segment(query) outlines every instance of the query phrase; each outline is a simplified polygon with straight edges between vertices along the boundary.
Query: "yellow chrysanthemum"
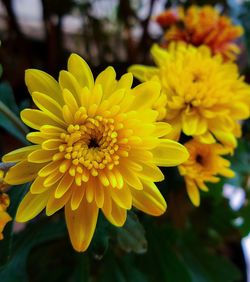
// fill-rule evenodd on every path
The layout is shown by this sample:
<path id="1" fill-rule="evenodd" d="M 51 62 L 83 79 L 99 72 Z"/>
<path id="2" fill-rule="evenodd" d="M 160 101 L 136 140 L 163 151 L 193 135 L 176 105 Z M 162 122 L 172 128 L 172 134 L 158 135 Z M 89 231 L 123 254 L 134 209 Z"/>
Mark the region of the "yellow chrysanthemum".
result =
<path id="1" fill-rule="evenodd" d="M 214 7 L 210 6 L 199 7 L 194 5 L 189 7 L 185 12 L 182 8 L 174 9 L 170 9 L 164 12 L 157 17 L 157 22 L 164 27 L 169 26 L 164 35 L 163 46 L 167 46 L 171 41 L 182 41 L 197 46 L 206 45 L 211 49 L 213 54 L 221 54 L 225 60 L 235 60 L 240 52 L 240 49 L 235 42 L 243 33 L 242 27 L 238 25 L 234 25 L 229 17 L 221 15 Z"/>
<path id="2" fill-rule="evenodd" d="M 11 222 L 11 218 L 7 212 L 8 211 L 6 211 L 10 203 L 10 201 L 8 195 L 4 193 L 1 193 L 0 196 L 0 240 L 4 239 L 3 238 L 3 234 L 2 233 L 6 225 L 10 220 Z"/>
<path id="3" fill-rule="evenodd" d="M 16 220 L 22 222 L 32 219 L 46 207 L 46 214 L 51 215 L 65 206 L 66 222 L 73 247 L 78 251 L 86 250 L 92 238 L 95 229 L 99 208 L 103 212 L 107 219 L 116 226 L 122 226 L 126 219 L 126 212 L 132 205 L 149 214 L 157 216 L 162 214 L 166 208 L 166 202 L 153 182 L 164 180 L 164 176 L 157 166 L 172 166 L 180 164 L 187 159 L 188 154 L 185 148 L 179 143 L 169 140 L 159 138 L 172 130 L 168 124 L 156 121 L 157 112 L 151 109 L 153 103 L 158 97 L 160 93 L 160 85 L 155 82 L 147 82 L 131 89 L 133 77 L 131 73 L 124 74 L 117 82 L 115 70 L 111 66 L 97 76 L 95 81 L 87 63 L 76 54 L 71 54 L 68 63 L 68 71 L 60 72 L 58 84 L 51 76 L 41 71 L 35 70 L 28 70 L 25 77 L 28 88 L 34 102 L 40 110 L 28 109 L 22 111 L 21 118 L 29 126 L 38 131 L 27 134 L 28 141 L 37 144 L 11 152 L 3 157 L 4 162 L 18 162 L 14 167 L 10 168 L 4 180 L 12 185 L 33 181 L 29 191 L 18 208 Z"/>
<path id="4" fill-rule="evenodd" d="M 189 159 L 178 167 L 181 175 L 184 176 L 186 185 L 187 192 L 190 199 L 195 206 L 199 206 L 200 200 L 199 189 L 204 191 L 208 191 L 208 188 L 205 183 L 206 182 L 216 183 L 221 179 L 217 176 L 219 175 L 227 177 L 233 177 L 234 173 L 230 168 L 229 170 L 230 165 L 229 161 L 221 157 L 221 155 L 229 154 L 229 150 L 219 144 L 203 144 L 194 139 L 184 144 L 190 155 Z"/>
<path id="5" fill-rule="evenodd" d="M 152 67 L 137 65 L 132 66 L 129 70 L 141 81 L 157 80 L 161 82 L 162 87 L 162 91 L 161 95 L 167 97 L 166 110 L 166 115 L 162 120 L 169 122 L 173 127 L 173 131 L 172 138 L 178 139 L 181 132 L 183 132 L 187 135 L 197 137 L 202 143 L 213 143 L 217 140 L 231 147 L 236 147 L 236 139 L 239 135 L 239 126 L 238 122 L 249 117 L 250 93 L 250 88 L 239 75 L 237 65 L 233 63 L 223 63 L 220 55 L 212 56 L 209 48 L 203 46 L 198 48 L 184 43 L 172 43 L 166 50 L 154 45 L 151 51 L 157 67 Z M 162 106 L 158 106 L 157 110 L 162 113 Z"/>

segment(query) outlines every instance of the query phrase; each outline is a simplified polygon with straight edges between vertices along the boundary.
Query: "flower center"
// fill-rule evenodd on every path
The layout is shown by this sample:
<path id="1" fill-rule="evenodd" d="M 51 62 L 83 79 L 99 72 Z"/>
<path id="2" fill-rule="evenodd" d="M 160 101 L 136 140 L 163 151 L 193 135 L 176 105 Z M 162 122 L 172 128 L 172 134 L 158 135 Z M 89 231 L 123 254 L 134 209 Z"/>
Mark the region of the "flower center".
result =
<path id="1" fill-rule="evenodd" d="M 99 147 L 99 145 L 96 139 L 95 138 L 91 138 L 89 144 L 88 143 L 88 148 L 95 148 Z"/>
<path id="2" fill-rule="evenodd" d="M 196 162 L 200 164 L 201 165 L 203 165 L 204 160 L 203 157 L 203 155 L 202 157 L 199 153 L 196 157 Z"/>
<path id="3" fill-rule="evenodd" d="M 71 176 L 82 175 L 77 177 L 80 179 L 77 184 L 81 185 L 81 181 L 88 182 L 89 175 L 96 176 L 100 174 L 103 169 L 107 167 L 110 171 L 115 166 L 119 164 L 119 155 L 118 135 L 114 120 L 110 118 L 105 118 L 101 116 L 97 116 L 93 117 L 86 117 L 77 124 L 70 124 L 67 129 L 67 133 L 62 133 L 60 137 L 64 142 L 59 147 L 59 152 L 54 157 L 54 159 L 63 159 L 59 169 L 62 174 L 68 171 Z"/>

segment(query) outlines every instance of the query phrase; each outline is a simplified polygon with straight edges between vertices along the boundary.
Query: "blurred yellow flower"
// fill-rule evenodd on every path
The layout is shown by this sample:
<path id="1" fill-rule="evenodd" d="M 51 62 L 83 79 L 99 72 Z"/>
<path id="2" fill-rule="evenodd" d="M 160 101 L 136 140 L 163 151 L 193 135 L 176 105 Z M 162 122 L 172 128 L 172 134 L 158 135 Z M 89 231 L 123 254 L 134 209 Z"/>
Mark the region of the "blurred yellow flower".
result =
<path id="1" fill-rule="evenodd" d="M 178 167 L 181 175 L 184 176 L 187 192 L 190 199 L 195 206 L 199 206 L 200 200 L 199 189 L 204 191 L 208 191 L 208 188 L 205 183 L 206 182 L 216 183 L 221 179 L 217 176 L 219 175 L 226 177 L 233 177 L 234 173 L 230 168 L 229 170 L 230 165 L 229 161 L 221 157 L 221 155 L 229 154 L 229 150 L 219 144 L 203 144 L 194 139 L 191 140 L 184 144 L 190 155 L 189 159 Z"/>
<path id="2" fill-rule="evenodd" d="M 94 232 L 98 215 L 99 208 L 111 223 L 117 226 L 122 226 L 126 219 L 127 210 L 133 206 L 149 214 L 157 216 L 165 212 L 166 204 L 164 199 L 153 182 L 163 181 L 164 176 L 157 166 L 174 166 L 180 164 L 188 158 L 188 153 L 184 146 L 176 142 L 160 138 L 168 133 L 171 129 L 169 124 L 161 122 L 156 122 L 157 112 L 152 110 L 152 105 L 160 94 L 160 83 L 149 81 L 131 89 L 133 77 L 131 73 L 124 74 L 117 82 L 115 70 L 111 66 L 98 75 L 95 81 L 89 67 L 85 61 L 76 54 L 72 54 L 68 61 L 68 71 L 60 72 L 58 84 L 50 75 L 38 70 L 27 70 L 25 80 L 34 102 L 40 110 L 28 109 L 22 111 L 21 118 L 29 126 L 38 131 L 27 134 L 27 139 L 36 145 L 29 146 L 12 152 L 3 157 L 3 162 L 18 162 L 14 167 L 10 168 L 4 180 L 12 185 L 33 181 L 29 191 L 21 203 L 17 212 L 16 221 L 23 222 L 32 219 L 46 207 L 46 214 L 49 216 L 65 206 L 65 217 L 71 241 L 76 251 L 84 251 L 88 248 Z"/>
<path id="3" fill-rule="evenodd" d="M 162 86 L 162 91 L 161 96 L 166 96 L 166 113 L 164 118 L 162 118 L 162 109 L 163 105 L 159 105 L 156 108 L 161 115 L 161 120 L 166 121 L 172 125 L 173 129 L 171 138 L 178 139 L 182 131 L 187 135 L 197 137 L 203 143 L 213 143 L 217 140 L 226 145 L 232 148 L 236 146 L 236 139 L 240 134 L 240 130 L 239 121 L 249 117 L 250 93 L 250 87 L 243 80 L 238 71 L 237 65 L 231 62 L 223 63 L 220 55 L 212 56 L 209 48 L 203 46 L 198 48 L 184 43 L 171 43 L 166 51 L 155 44 L 151 50 L 154 60 L 157 66 L 153 67 L 138 65 L 134 65 L 128 69 L 141 81 L 160 81 Z"/>
<path id="4" fill-rule="evenodd" d="M 195 46 L 206 45 L 211 49 L 213 54 L 221 54 L 225 60 L 235 60 L 240 52 L 240 49 L 235 42 L 243 33 L 242 27 L 238 25 L 234 25 L 229 17 L 221 15 L 214 7 L 210 6 L 198 7 L 200 6 L 191 6 L 185 11 L 180 7 L 177 9 L 168 9 L 157 17 L 157 22 L 163 27 L 169 26 L 164 35 L 163 46 L 167 46 L 171 41 L 181 41 L 189 43 Z"/>
<path id="5" fill-rule="evenodd" d="M 11 218 L 7 212 L 8 211 L 6 211 L 10 203 L 10 201 L 8 195 L 4 193 L 1 193 L 0 196 L 0 240 L 4 239 L 3 238 L 3 234 L 2 233 L 6 225 L 10 220 L 11 222 Z"/>

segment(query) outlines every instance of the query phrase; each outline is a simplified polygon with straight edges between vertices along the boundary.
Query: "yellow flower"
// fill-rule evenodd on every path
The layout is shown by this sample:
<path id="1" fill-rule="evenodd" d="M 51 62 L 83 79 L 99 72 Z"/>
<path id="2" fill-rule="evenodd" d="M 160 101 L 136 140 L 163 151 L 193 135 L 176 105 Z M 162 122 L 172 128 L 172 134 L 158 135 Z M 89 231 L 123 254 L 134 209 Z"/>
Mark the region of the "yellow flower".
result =
<path id="1" fill-rule="evenodd" d="M 174 9 L 170 9 L 159 15 L 157 18 L 158 23 L 163 26 L 171 26 L 165 33 L 164 36 L 163 45 L 167 46 L 171 41 L 181 41 L 189 43 L 195 46 L 206 45 L 211 49 L 213 54 L 221 54 L 225 60 L 235 60 L 240 52 L 240 49 L 235 42 L 243 33 L 242 27 L 238 25 L 234 25 L 231 21 L 231 19 L 226 16 L 221 15 L 214 7 L 210 6 L 199 7 L 194 5 L 189 7 L 185 12 L 182 8 Z M 182 13 L 177 13 L 176 11 L 182 11 Z"/>
<path id="2" fill-rule="evenodd" d="M 166 111 L 166 115 L 162 120 L 169 122 L 173 128 L 172 138 L 178 139 L 181 131 L 190 136 L 198 137 L 201 142 L 206 143 L 213 143 L 217 140 L 231 147 L 236 147 L 236 138 L 239 134 L 239 121 L 249 117 L 250 94 L 250 87 L 243 81 L 243 77 L 240 77 L 236 64 L 229 62 L 224 64 L 220 55 L 212 56 L 209 48 L 203 46 L 198 48 L 184 43 L 171 43 L 167 50 L 154 45 L 151 51 L 155 62 L 157 66 L 153 67 L 138 65 L 134 65 L 129 69 L 140 81 L 157 80 L 161 82 L 162 88 L 162 96 L 167 96 Z M 158 111 L 162 113 L 162 106 L 159 106 Z"/>
<path id="3" fill-rule="evenodd" d="M 199 189 L 204 191 L 208 191 L 208 188 L 205 183 L 206 182 L 216 183 L 221 179 L 217 176 L 219 175 L 227 177 L 233 177 L 234 173 L 230 168 L 229 170 L 230 165 L 229 161 L 221 157 L 221 155 L 229 154 L 229 150 L 219 144 L 203 144 L 194 139 L 193 139 L 186 143 L 185 142 L 185 146 L 189 152 L 190 156 L 189 159 L 178 167 L 181 175 L 184 176 L 187 192 L 190 199 L 195 206 L 199 206 L 200 200 Z"/>
<path id="4" fill-rule="evenodd" d="M 8 195 L 4 193 L 3 193 L 1 194 L 0 195 L 0 240 L 4 239 L 3 238 L 3 234 L 2 233 L 6 225 L 10 220 L 11 222 L 11 217 L 9 215 L 6 211 L 10 203 L 10 201 Z"/>
<path id="5" fill-rule="evenodd" d="M 157 216 L 163 214 L 166 208 L 165 201 L 154 183 L 163 180 L 164 176 L 157 166 L 172 166 L 180 164 L 188 158 L 188 154 L 184 146 L 176 142 L 159 138 L 172 130 L 168 124 L 156 121 L 157 112 L 151 109 L 153 103 L 158 97 L 160 93 L 160 85 L 155 82 L 147 82 L 131 89 L 133 77 L 131 73 L 124 74 L 117 82 L 115 70 L 111 66 L 98 75 L 95 81 L 87 63 L 76 54 L 72 54 L 68 61 L 68 71 L 60 72 L 58 84 L 51 76 L 41 71 L 35 70 L 27 70 L 25 80 L 34 102 L 40 110 L 26 109 L 21 113 L 22 120 L 29 126 L 38 131 L 27 134 L 27 139 L 35 145 L 19 149 L 4 156 L 3 161 L 8 162 L 18 162 L 14 167 L 10 168 L 4 180 L 12 185 L 33 181 L 29 191 L 18 208 L 16 220 L 22 222 L 32 219 L 46 207 L 46 214 L 49 216 L 65 206 L 65 216 L 70 238 L 74 248 L 78 251 L 85 251 L 89 245 L 95 229 L 99 208 L 111 223 L 117 226 L 122 226 L 126 219 L 126 214 L 132 205 L 149 214 Z"/>

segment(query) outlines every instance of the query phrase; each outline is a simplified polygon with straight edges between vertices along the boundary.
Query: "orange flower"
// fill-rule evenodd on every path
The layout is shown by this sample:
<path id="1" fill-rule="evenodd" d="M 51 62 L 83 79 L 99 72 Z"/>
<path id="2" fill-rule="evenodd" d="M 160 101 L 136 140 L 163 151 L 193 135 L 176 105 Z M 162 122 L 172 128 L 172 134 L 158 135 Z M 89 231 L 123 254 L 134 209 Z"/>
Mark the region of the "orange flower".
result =
<path id="1" fill-rule="evenodd" d="M 164 34 L 163 46 L 165 46 L 172 41 L 183 41 L 191 44 L 195 46 L 206 45 L 212 50 L 213 54 L 221 53 L 225 60 L 235 60 L 240 52 L 240 47 L 234 42 L 243 34 L 243 30 L 241 26 L 233 25 L 231 19 L 226 16 L 222 16 L 216 9 L 211 6 L 197 7 L 199 6 L 190 6 L 184 13 L 183 17 L 179 17 L 175 22 L 171 21 L 172 25 Z M 166 15 L 174 14 L 173 9 L 165 11 Z M 162 27 L 166 26 L 163 20 L 158 21 Z"/>
<path id="2" fill-rule="evenodd" d="M 155 18 L 156 22 L 164 28 L 176 23 L 176 22 L 180 20 L 184 14 L 183 13 L 184 11 L 182 7 L 181 7 L 177 9 L 170 9 L 166 10 L 162 13 L 160 14 Z"/>

